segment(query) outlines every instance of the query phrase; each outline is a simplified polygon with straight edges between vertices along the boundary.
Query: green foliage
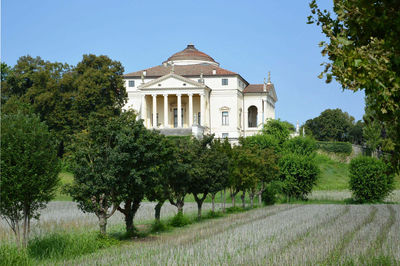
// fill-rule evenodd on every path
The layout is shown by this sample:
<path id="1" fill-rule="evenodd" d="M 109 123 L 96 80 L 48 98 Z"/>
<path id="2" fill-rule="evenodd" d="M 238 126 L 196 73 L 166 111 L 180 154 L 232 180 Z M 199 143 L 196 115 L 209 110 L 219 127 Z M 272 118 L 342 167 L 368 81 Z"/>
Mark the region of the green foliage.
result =
<path id="1" fill-rule="evenodd" d="M 340 109 L 326 109 L 317 117 L 313 119 L 307 120 L 304 126 L 307 133 L 310 132 L 315 139 L 322 141 L 349 141 L 350 139 L 355 137 L 355 135 L 350 137 L 350 132 L 354 127 L 354 117 L 350 116 L 347 112 L 344 112 Z"/>
<path id="2" fill-rule="evenodd" d="M 158 220 L 154 220 L 154 221 L 151 225 L 151 227 L 150 232 L 154 233 L 167 231 L 168 229 L 168 225 L 163 222 Z"/>
<path id="3" fill-rule="evenodd" d="M 1 244 L 0 247 L 0 266 L 8 266 L 12 265 L 19 266 L 24 266 L 33 265 L 33 263 L 29 257 L 27 251 L 24 249 L 19 249 L 18 247 L 6 244 Z"/>
<path id="4" fill-rule="evenodd" d="M 181 212 L 179 212 L 169 221 L 169 225 L 173 226 L 174 227 L 182 227 L 187 225 L 191 223 L 191 220 L 187 217 Z"/>
<path id="5" fill-rule="evenodd" d="M 273 137 L 277 140 L 279 144 L 283 144 L 287 139 L 289 139 L 290 134 L 290 130 L 287 122 L 282 121 L 273 119 L 269 119 L 262 130 L 262 134 L 269 135 Z"/>
<path id="6" fill-rule="evenodd" d="M 314 155 L 316 150 L 317 150 L 317 144 L 315 140 L 313 138 L 309 137 L 304 137 L 298 136 L 300 137 L 295 137 L 290 139 L 284 143 L 284 149 L 286 153 L 294 153 L 299 155 L 312 156 Z"/>
<path id="7" fill-rule="evenodd" d="M 354 197 L 356 201 L 367 202 L 381 201 L 394 189 L 394 175 L 389 173 L 388 172 L 388 166 L 382 161 L 372 157 L 368 157 L 360 156 L 353 159 L 350 163 L 349 169 L 350 175 L 350 180 L 349 185 Z"/>
<path id="8" fill-rule="evenodd" d="M 346 142 L 327 142 L 317 141 L 318 149 L 320 149 L 327 152 L 338 153 L 349 155 L 352 153 L 352 146 L 350 143 Z"/>
<path id="9" fill-rule="evenodd" d="M 40 215 L 39 210 L 45 207 L 47 202 L 53 199 L 59 182 L 58 174 L 60 170 L 60 166 L 57 155 L 55 142 L 53 136 L 49 132 L 47 126 L 35 115 L 25 115 L 21 113 L 15 114 L 3 114 L 1 117 L 1 152 L 0 209 L 0 216 L 8 220 L 19 241 L 20 234 L 20 227 L 19 223 L 24 219 L 24 230 L 27 230 L 27 226 L 31 218 L 38 218 Z M 25 235 L 30 234 L 26 231 L 24 234 L 24 246 L 26 243 Z"/>
<path id="10" fill-rule="evenodd" d="M 347 0 L 334 1 L 334 15 L 327 11 L 319 9 L 316 0 L 312 0 L 310 4 L 311 11 L 313 15 L 309 17 L 309 23 L 315 23 L 321 27 L 323 34 L 329 39 L 320 43 L 322 50 L 322 55 L 328 56 L 330 61 L 323 64 L 325 68 L 320 77 L 326 76 L 326 81 L 330 82 L 334 78 L 341 84 L 343 89 L 347 89 L 355 91 L 364 90 L 367 99 L 369 108 L 374 111 L 373 117 L 381 122 L 385 123 L 390 129 L 393 142 L 389 158 L 394 169 L 400 170 L 400 40 L 397 36 L 400 36 L 400 12 L 398 1 L 386 0 L 379 1 Z"/>
<path id="11" fill-rule="evenodd" d="M 85 233 L 72 233 L 60 232 L 58 233 L 52 233 L 52 234 L 34 238 L 35 239 L 30 240 L 27 251 L 30 257 L 40 260 L 49 259 L 63 259 L 72 258 L 91 253 L 103 248 L 118 244 L 117 240 L 112 238 L 101 236 L 93 232 Z"/>
<path id="12" fill-rule="evenodd" d="M 316 184 L 315 190 L 347 190 L 348 188 L 349 177 L 348 164 L 346 163 L 340 162 L 333 160 L 326 155 L 318 154 L 315 159 L 318 166 L 320 170 L 320 176 L 317 181 L 317 186 Z"/>
<path id="13" fill-rule="evenodd" d="M 113 61 L 106 56 L 84 55 L 82 61 L 75 67 L 60 63 L 44 61 L 40 57 L 22 56 L 7 76 L 2 83 L 2 103 L 6 103 L 14 97 L 31 104 L 33 109 L 48 126 L 50 130 L 55 132 L 60 143 L 59 150 L 61 156 L 63 153 L 64 145 L 68 146 L 73 134 L 79 132 L 86 127 L 87 121 L 92 113 L 98 113 L 105 117 L 109 117 L 118 115 L 127 98 L 122 76 L 123 68 L 119 62 Z"/>
<path id="14" fill-rule="evenodd" d="M 240 140 L 243 145 L 257 146 L 261 149 L 272 149 L 275 153 L 279 153 L 282 149 L 282 145 L 279 144 L 279 141 L 275 136 L 267 134 L 255 134 L 257 135 L 250 136 Z"/>
<path id="15" fill-rule="evenodd" d="M 267 185 L 265 189 L 262 194 L 262 200 L 265 205 L 272 205 L 276 203 L 278 199 L 277 196 L 282 190 L 282 188 L 283 184 L 280 182 L 278 180 Z"/>
<path id="16" fill-rule="evenodd" d="M 318 167 L 315 161 L 312 157 L 295 154 L 285 154 L 281 159 L 279 163 L 280 173 L 280 178 L 283 183 L 282 191 L 287 197 L 291 198 L 302 199 L 306 199 L 307 195 L 312 191 L 313 186 L 315 186 L 319 173 Z"/>

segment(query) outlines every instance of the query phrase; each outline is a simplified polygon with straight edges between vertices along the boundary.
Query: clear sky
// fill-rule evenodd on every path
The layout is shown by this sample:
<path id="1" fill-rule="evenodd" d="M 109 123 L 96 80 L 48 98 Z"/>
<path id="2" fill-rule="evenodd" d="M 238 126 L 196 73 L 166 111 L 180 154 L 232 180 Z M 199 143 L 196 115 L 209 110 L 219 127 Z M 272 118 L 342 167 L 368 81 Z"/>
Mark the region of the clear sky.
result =
<path id="1" fill-rule="evenodd" d="M 115 0 L 1 0 L 1 60 L 13 66 L 21 55 L 39 56 L 45 60 L 63 62 L 74 65 L 81 60 L 84 53 L 103 54 L 122 63 L 127 73 L 158 65 L 174 53 L 182 50 L 191 42 L 200 50 L 210 55 L 224 68 L 238 73 L 250 83 L 262 83 L 269 70 L 278 95 L 276 110 L 277 117 L 295 124 L 298 119 L 302 125 L 306 120 L 317 116 L 326 108 L 340 108 L 360 120 L 364 112 L 364 92 L 342 91 L 341 86 L 335 82 L 328 84 L 316 77 L 322 70 L 320 64 L 328 59 L 321 56 L 318 43 L 325 38 L 317 26 L 305 24 L 310 13 L 307 0 L 225 0 L 204 0 L 200 1 L 180 0 L 157 1 Z M 328 9 L 332 8 L 332 0 L 319 0 L 320 5 Z"/>

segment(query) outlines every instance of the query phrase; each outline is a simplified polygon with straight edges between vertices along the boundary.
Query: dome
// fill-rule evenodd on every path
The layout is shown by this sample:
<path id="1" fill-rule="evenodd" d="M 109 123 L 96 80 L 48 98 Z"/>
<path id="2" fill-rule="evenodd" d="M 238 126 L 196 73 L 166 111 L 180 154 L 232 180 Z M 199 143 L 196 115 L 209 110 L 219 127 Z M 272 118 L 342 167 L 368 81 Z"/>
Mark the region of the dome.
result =
<path id="1" fill-rule="evenodd" d="M 189 44 L 185 49 L 181 51 L 174 54 L 170 57 L 164 62 L 173 63 L 179 65 L 187 65 L 192 64 L 207 63 L 215 65 L 219 65 L 213 58 L 195 48 L 194 44 Z"/>

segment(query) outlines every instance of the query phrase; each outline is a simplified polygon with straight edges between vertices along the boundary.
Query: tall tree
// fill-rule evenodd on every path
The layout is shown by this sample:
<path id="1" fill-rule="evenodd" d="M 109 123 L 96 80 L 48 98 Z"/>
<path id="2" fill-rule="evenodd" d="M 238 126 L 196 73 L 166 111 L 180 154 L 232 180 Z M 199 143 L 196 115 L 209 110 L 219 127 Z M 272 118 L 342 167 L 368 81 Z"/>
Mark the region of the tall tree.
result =
<path id="1" fill-rule="evenodd" d="M 315 23 L 321 27 L 322 31 L 328 40 L 320 43 L 323 57 L 327 55 L 331 62 L 324 63 L 325 68 L 320 77 L 326 76 L 326 82 L 330 82 L 334 78 L 341 84 L 343 89 L 347 89 L 355 91 L 364 90 L 370 102 L 370 108 L 374 110 L 376 119 L 380 121 L 390 123 L 393 133 L 394 145 L 391 158 L 392 165 L 399 170 L 400 166 L 400 37 L 400 6 L 398 1 L 388 0 L 371 1 L 357 0 L 334 0 L 333 14 L 325 10 L 321 10 L 315 0 L 309 4 L 313 15 L 309 16 L 309 23 Z"/>
<path id="2" fill-rule="evenodd" d="M 311 132 L 313 137 L 318 140 L 325 141 L 348 141 L 350 137 L 349 136 L 350 129 L 353 127 L 354 118 L 347 113 L 342 111 L 341 109 L 326 109 L 318 117 L 306 121 L 305 126 L 306 130 Z"/>
<path id="3" fill-rule="evenodd" d="M 0 216 L 6 220 L 15 234 L 18 246 L 27 246 L 30 230 L 30 222 L 32 218 L 38 219 L 40 215 L 39 210 L 45 207 L 46 203 L 53 199 L 59 182 L 58 174 L 60 169 L 55 142 L 53 136 L 49 133 L 48 128 L 36 115 L 18 112 L 10 114 L 2 114 L 1 121 L 1 168 L 0 191 Z M 22 243 L 21 240 L 21 229 L 22 231 Z"/>

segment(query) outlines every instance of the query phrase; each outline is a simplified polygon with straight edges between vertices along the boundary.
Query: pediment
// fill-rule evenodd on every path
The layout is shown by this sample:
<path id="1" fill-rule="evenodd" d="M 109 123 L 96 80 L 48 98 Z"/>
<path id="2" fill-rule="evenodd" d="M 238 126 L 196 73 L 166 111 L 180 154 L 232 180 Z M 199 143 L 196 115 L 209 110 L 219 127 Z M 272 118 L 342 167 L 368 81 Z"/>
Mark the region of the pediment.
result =
<path id="1" fill-rule="evenodd" d="M 168 74 L 161 77 L 138 86 L 139 89 L 163 89 L 184 88 L 202 88 L 207 87 L 202 83 L 200 83 L 184 77 L 173 73 Z"/>

